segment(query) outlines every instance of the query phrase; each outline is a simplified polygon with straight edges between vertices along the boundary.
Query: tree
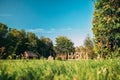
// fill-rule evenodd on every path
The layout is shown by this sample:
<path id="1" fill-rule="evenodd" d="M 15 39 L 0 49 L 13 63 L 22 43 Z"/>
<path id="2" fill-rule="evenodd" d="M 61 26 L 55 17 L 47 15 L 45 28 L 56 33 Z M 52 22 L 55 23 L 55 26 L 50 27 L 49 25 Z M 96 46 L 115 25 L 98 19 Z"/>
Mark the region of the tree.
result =
<path id="1" fill-rule="evenodd" d="M 0 58 L 3 58 L 5 54 L 7 41 L 6 36 L 8 32 L 8 28 L 7 25 L 3 24 L 4 23 L 0 23 Z"/>
<path id="2" fill-rule="evenodd" d="M 41 47 L 43 54 L 42 52 L 42 56 L 46 57 L 47 59 L 49 55 L 50 57 L 50 55 L 54 57 L 55 57 L 55 53 L 53 49 L 53 43 L 51 39 L 49 38 L 41 37 L 41 39 L 40 39 L 42 43 L 42 47 Z"/>
<path id="3" fill-rule="evenodd" d="M 18 52 L 17 50 L 18 54 L 24 53 L 25 50 L 26 52 L 27 48 L 27 43 L 28 43 L 27 39 L 27 35 L 24 29 L 23 29 L 19 31 L 20 33 L 20 43 L 18 47 Z"/>
<path id="4" fill-rule="evenodd" d="M 37 52 L 36 47 L 37 49 L 37 38 L 35 34 L 31 32 L 28 32 L 27 35 L 27 50 L 35 52 Z"/>
<path id="5" fill-rule="evenodd" d="M 101 55 L 101 57 L 107 58 L 105 57 L 109 56 L 112 57 L 114 54 L 114 56 L 119 54 L 116 53 L 119 53 L 120 55 L 120 0 L 96 0 L 95 5 L 94 15 L 93 22 L 93 31 L 95 38 L 95 52 Z"/>
<path id="6" fill-rule="evenodd" d="M 89 48 L 92 49 L 93 47 L 93 42 L 88 34 L 84 42 L 84 46 Z"/>
<path id="7" fill-rule="evenodd" d="M 93 58 L 94 56 L 94 54 L 93 47 L 94 49 L 93 42 L 88 34 L 84 42 L 85 52 L 88 54 L 89 58 Z"/>
<path id="8" fill-rule="evenodd" d="M 6 37 L 5 36 L 8 31 L 7 29 L 9 28 L 5 25 L 6 24 L 0 23 L 0 38 Z"/>
<path id="9" fill-rule="evenodd" d="M 64 36 L 60 36 L 56 38 L 56 42 L 55 49 L 60 53 L 66 53 L 67 54 L 75 51 L 74 44 L 71 40 Z"/>
<path id="10" fill-rule="evenodd" d="M 10 30 L 7 35 L 7 39 L 8 43 L 6 44 L 7 46 L 7 56 L 12 55 L 13 56 L 17 54 L 19 54 L 19 46 L 21 42 L 21 37 L 22 37 L 20 33 L 20 31 L 18 31 L 18 30 L 13 28 L 13 29 Z"/>
<path id="11" fill-rule="evenodd" d="M 0 23 L 0 47 L 1 47 L 5 46 L 6 36 L 6 35 L 8 31 L 7 29 L 9 28 L 5 25 L 6 24 Z"/>

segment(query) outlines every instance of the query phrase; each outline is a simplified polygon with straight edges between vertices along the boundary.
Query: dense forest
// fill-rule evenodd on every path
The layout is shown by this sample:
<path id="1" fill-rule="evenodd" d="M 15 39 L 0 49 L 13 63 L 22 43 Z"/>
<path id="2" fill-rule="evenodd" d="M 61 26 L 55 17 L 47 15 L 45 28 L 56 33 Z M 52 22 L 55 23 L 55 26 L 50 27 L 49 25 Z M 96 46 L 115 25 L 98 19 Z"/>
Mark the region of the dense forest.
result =
<path id="1" fill-rule="evenodd" d="M 25 51 L 29 51 L 33 52 L 39 56 L 39 58 L 43 57 L 44 58 L 49 58 L 47 57 L 51 56 L 55 58 L 57 54 L 67 54 L 68 56 L 68 53 L 75 53 L 75 51 L 79 52 L 82 51 L 86 53 L 87 51 L 87 54 L 88 52 L 90 59 L 93 53 L 93 42 L 90 37 L 89 34 L 86 38 L 84 42 L 84 46 L 76 47 L 74 47 L 74 43 L 69 39 L 65 36 L 58 36 L 56 39 L 56 43 L 54 46 L 52 40 L 49 38 L 45 38 L 47 37 L 41 36 L 39 37 L 34 34 L 36 33 L 30 32 L 26 32 L 23 28 L 22 30 L 18 30 L 14 28 L 10 28 L 6 25 L 2 23 L 0 23 L 0 58 L 3 59 L 20 59 L 24 56 L 22 56 Z"/>
<path id="2" fill-rule="evenodd" d="M 47 37 L 42 36 L 38 38 L 35 34 L 31 32 L 26 32 L 23 28 L 22 30 L 18 30 L 14 28 L 10 28 L 6 25 L 2 23 L 0 23 L 0 58 L 6 59 L 7 58 L 13 58 L 13 59 L 17 58 L 21 58 L 21 55 L 26 51 L 31 51 L 35 53 L 40 57 L 44 57 L 46 58 L 51 55 L 51 56 L 55 57 L 56 55 L 56 53 L 63 53 L 70 52 L 74 52 L 74 45 L 72 41 L 66 37 L 64 36 L 60 36 L 56 38 L 56 46 L 53 46 L 53 43 L 51 39 L 49 38 L 45 38 Z"/>

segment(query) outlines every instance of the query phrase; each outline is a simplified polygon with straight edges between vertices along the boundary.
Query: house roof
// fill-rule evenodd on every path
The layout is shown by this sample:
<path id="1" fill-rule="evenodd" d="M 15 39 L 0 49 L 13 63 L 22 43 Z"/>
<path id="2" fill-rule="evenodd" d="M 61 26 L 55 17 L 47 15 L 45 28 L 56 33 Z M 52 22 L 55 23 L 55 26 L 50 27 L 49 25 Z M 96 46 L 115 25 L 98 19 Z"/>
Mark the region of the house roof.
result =
<path id="1" fill-rule="evenodd" d="M 34 57 L 38 57 L 38 55 L 37 54 L 30 51 L 26 51 L 24 52 L 25 56 Z"/>

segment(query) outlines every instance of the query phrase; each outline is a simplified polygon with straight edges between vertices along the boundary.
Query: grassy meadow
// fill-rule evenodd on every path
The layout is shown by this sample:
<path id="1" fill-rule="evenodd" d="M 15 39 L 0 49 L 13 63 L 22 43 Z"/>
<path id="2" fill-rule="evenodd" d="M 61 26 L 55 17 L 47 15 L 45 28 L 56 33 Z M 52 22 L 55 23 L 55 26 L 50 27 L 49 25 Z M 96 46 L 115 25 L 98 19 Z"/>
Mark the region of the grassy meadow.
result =
<path id="1" fill-rule="evenodd" d="M 120 80 L 120 60 L 118 57 L 117 59 L 99 60 L 79 60 L 81 61 L 74 60 L 64 61 L 50 60 L 52 61 L 44 60 L 0 60 L 0 80 Z"/>

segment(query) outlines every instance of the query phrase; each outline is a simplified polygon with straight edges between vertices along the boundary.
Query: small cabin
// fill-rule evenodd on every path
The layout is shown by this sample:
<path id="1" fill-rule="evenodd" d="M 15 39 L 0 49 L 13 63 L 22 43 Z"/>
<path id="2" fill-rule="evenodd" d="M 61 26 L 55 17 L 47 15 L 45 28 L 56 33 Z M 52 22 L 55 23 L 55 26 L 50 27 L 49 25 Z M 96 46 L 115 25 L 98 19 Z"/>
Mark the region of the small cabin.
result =
<path id="1" fill-rule="evenodd" d="M 25 59 L 31 59 L 38 58 L 38 55 L 35 53 L 31 51 L 25 51 L 23 55 Z"/>

